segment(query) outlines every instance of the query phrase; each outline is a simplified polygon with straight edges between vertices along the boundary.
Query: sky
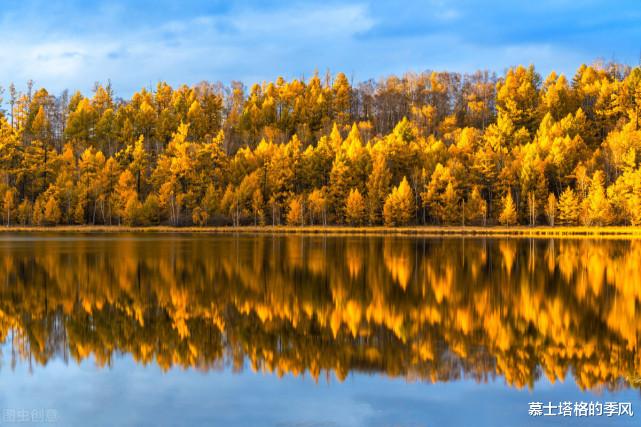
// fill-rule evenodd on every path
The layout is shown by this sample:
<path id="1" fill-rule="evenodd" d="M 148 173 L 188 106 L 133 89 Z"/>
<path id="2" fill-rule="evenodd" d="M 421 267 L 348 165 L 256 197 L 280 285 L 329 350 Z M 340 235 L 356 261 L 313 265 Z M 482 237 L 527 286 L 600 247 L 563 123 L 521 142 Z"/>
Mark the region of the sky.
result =
<path id="1" fill-rule="evenodd" d="M 111 80 L 117 95 L 126 97 L 143 87 L 153 87 L 161 80 L 173 84 L 194 84 L 203 80 L 227 83 L 237 80 L 249 85 L 283 76 L 287 79 L 309 77 L 316 69 L 321 73 L 343 71 L 355 82 L 411 71 L 442 70 L 465 72 L 486 69 L 502 74 L 507 67 L 517 64 L 534 64 L 543 75 L 555 70 L 571 76 L 579 65 L 601 59 L 637 65 L 641 56 L 641 4 L 636 0 L 445 1 L 441 0 L 405 1 L 312 0 L 283 2 L 270 0 L 217 1 L 165 0 L 125 1 L 121 0 L 89 1 L 0 0 L 0 86 L 7 88 L 12 81 L 23 91 L 29 78 L 56 95 L 64 89 L 90 92 L 94 82 Z"/>

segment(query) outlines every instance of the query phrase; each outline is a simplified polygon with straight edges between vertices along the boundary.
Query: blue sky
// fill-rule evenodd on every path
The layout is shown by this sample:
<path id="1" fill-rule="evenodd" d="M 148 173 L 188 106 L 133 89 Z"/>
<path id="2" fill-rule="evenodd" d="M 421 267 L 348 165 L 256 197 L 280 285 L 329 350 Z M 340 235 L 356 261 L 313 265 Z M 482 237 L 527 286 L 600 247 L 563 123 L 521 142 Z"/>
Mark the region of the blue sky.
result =
<path id="1" fill-rule="evenodd" d="M 589 63 L 596 59 L 615 60 L 637 65 L 641 54 L 641 4 L 637 1 L 582 1 L 550 0 L 524 1 L 376 1 L 334 0 L 289 2 L 267 1 L 165 1 L 71 1 L 67 2 L 0 0 L 0 84 L 6 88 L 12 80 L 22 89 L 29 78 L 57 93 L 66 88 L 89 92 L 94 82 L 110 79 L 118 95 L 127 96 L 142 87 L 164 80 L 172 84 L 240 80 L 247 84 L 257 81 L 308 76 L 316 70 L 343 71 L 356 81 L 407 71 L 438 70 L 469 71 L 487 69 L 501 73 L 510 65 L 534 63 L 543 74 L 553 70 L 571 75 L 581 63 Z"/>

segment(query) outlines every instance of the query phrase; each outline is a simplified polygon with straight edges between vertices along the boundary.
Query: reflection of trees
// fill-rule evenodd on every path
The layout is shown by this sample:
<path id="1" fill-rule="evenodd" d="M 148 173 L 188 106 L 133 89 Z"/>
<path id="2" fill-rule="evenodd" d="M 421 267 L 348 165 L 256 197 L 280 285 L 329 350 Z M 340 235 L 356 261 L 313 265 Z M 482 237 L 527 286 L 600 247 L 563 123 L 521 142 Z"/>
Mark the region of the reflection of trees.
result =
<path id="1" fill-rule="evenodd" d="M 75 240 L 4 243 L 0 247 L 0 339 L 11 339 L 16 356 L 44 364 L 55 355 L 80 360 L 92 354 L 100 364 L 107 365 L 115 353 L 129 353 L 141 363 L 156 362 L 164 368 L 178 366 L 211 369 L 229 363 L 239 370 L 247 359 L 255 369 L 297 374 L 307 372 L 317 378 L 323 371 L 335 371 L 341 379 L 351 370 L 379 372 L 423 380 L 445 381 L 465 376 L 480 380 L 499 375 L 515 386 L 530 386 L 541 373 L 556 381 L 570 373 L 582 387 L 624 385 L 622 378 L 636 377 L 641 365 L 639 351 L 641 284 L 641 241 L 602 240 L 434 239 L 355 237 L 199 237 L 189 238 Z"/>

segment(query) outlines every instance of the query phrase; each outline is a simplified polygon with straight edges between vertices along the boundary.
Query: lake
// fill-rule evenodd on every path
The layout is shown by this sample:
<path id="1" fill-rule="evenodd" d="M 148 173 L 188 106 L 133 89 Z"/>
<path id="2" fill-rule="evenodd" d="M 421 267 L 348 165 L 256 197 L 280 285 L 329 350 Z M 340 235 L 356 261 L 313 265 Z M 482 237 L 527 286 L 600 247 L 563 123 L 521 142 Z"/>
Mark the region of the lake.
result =
<path id="1" fill-rule="evenodd" d="M 641 240 L 609 239 L 559 239 L 322 235 L 179 234 L 111 234 L 1 233 L 0 238 L 0 409 L 0 424 L 80 426 L 181 425 L 311 427 L 478 426 L 638 425 L 641 414 Z M 583 417 L 584 402 L 593 412 Z M 543 412 L 555 415 L 535 415 L 539 403 Z"/>

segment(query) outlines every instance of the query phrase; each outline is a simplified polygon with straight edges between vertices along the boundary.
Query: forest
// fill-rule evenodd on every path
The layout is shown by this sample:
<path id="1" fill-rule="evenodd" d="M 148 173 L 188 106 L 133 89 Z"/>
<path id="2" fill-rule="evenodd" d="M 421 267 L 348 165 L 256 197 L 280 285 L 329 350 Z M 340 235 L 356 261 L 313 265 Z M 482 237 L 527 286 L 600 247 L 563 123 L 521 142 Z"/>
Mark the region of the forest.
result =
<path id="1" fill-rule="evenodd" d="M 22 92 L 12 84 L 0 94 L 0 206 L 2 225 L 45 226 L 83 224 L 149 226 L 154 225 L 387 225 L 641 225 L 641 131 L 638 127 L 641 103 L 641 67 L 599 62 L 581 66 L 571 78 L 552 72 L 544 79 L 533 66 L 509 68 L 501 77 L 484 70 L 470 74 L 425 71 L 354 83 L 343 73 L 320 75 L 286 81 L 282 78 L 246 87 L 238 81 L 227 85 L 205 82 L 173 88 L 164 81 L 135 93 L 127 100 L 116 97 L 110 83 L 96 84 L 90 98 L 79 92 L 55 95 L 29 81 Z"/>

